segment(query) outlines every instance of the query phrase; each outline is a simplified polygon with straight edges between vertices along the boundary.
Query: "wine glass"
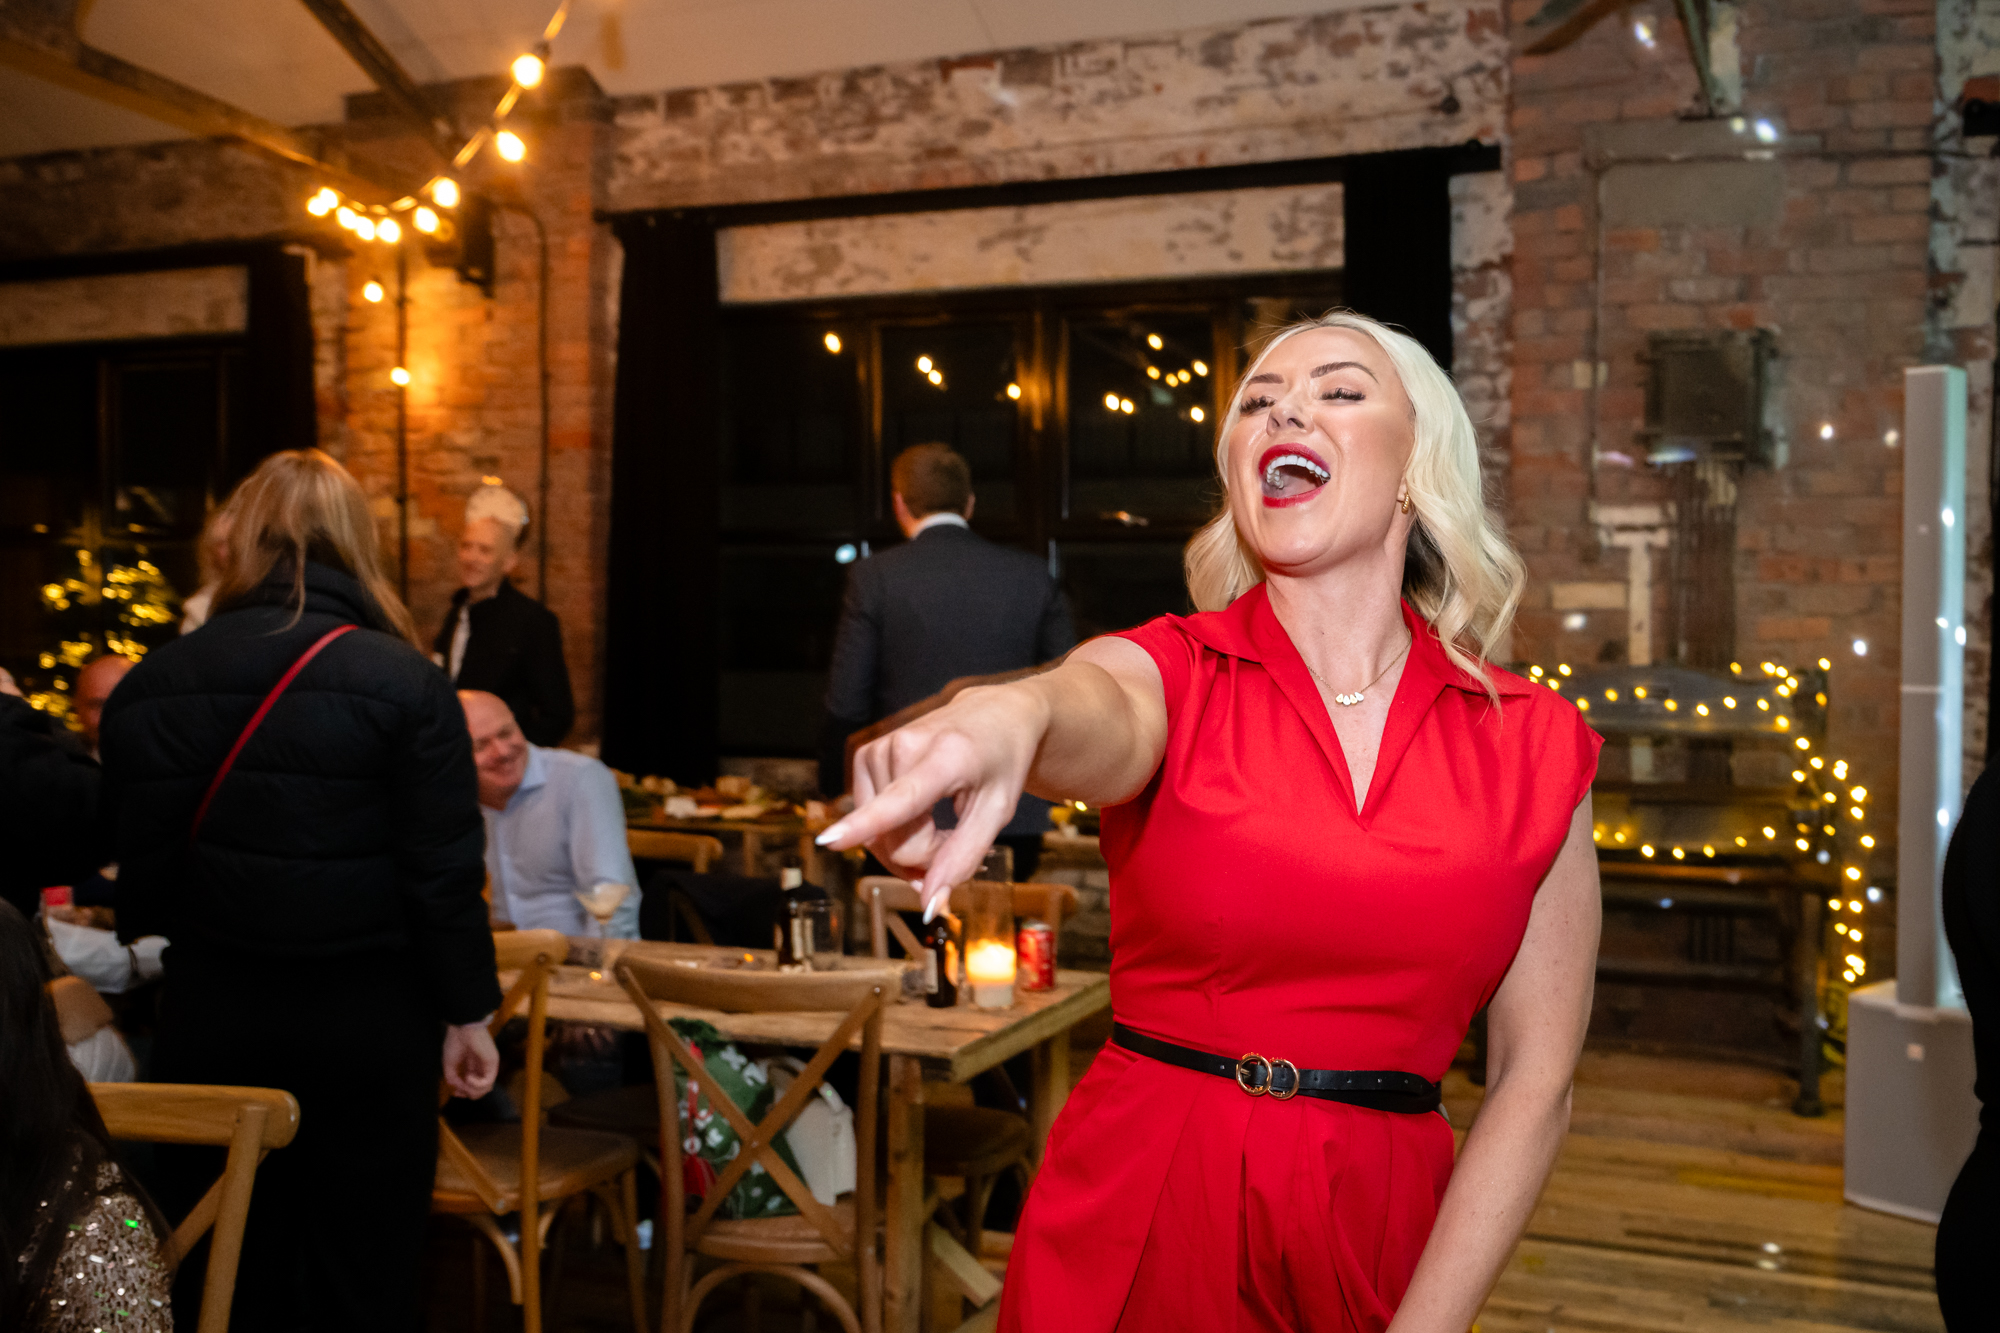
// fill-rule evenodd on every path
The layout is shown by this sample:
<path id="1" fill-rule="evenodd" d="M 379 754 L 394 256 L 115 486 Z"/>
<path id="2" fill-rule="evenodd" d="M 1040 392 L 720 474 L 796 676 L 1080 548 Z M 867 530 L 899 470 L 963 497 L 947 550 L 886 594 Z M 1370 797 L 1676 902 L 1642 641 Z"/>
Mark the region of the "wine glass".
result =
<path id="1" fill-rule="evenodd" d="M 612 881 L 598 881 L 587 890 L 574 890 L 573 895 L 586 912 L 597 924 L 596 937 L 600 942 L 597 947 L 597 967 L 593 974 L 593 980 L 608 981 L 610 972 L 615 963 L 615 951 L 607 933 L 610 921 L 632 891 L 630 886 Z"/>

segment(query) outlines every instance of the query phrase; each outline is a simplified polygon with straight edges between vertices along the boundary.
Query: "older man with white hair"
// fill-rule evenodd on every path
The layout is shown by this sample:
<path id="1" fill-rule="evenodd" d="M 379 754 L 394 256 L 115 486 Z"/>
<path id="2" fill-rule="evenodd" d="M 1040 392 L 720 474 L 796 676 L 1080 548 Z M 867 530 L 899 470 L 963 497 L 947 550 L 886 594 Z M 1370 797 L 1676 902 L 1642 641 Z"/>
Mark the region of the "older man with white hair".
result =
<path id="1" fill-rule="evenodd" d="M 626 843 L 623 805 L 613 773 L 598 760 L 573 752 L 534 745 L 525 738 L 505 702 L 491 693 L 464 690 L 460 695 L 470 733 L 487 836 L 486 857 L 495 913 L 520 929 L 553 928 L 574 936 L 597 933 L 579 898 L 604 885 L 621 885 L 627 891 L 603 931 L 608 938 L 638 938 L 639 894 L 635 869 Z"/>
<path id="2" fill-rule="evenodd" d="M 434 643 L 434 658 L 460 690 L 486 691 L 505 701 L 529 741 L 542 747 L 560 744 L 574 722 L 574 704 L 557 615 L 515 588 L 509 579 L 517 568 L 530 517 L 525 502 L 495 479 L 488 479 L 469 497 L 457 553 L 461 584 Z"/>

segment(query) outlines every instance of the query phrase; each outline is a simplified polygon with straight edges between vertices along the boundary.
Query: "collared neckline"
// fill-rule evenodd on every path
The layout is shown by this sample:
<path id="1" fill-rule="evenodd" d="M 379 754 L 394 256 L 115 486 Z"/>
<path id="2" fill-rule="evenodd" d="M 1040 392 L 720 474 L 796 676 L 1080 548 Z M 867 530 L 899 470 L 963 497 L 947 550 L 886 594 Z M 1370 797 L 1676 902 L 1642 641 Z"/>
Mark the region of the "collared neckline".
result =
<path id="1" fill-rule="evenodd" d="M 969 522 L 963 515 L 947 510 L 930 514 L 921 519 L 911 537 L 911 541 L 934 528 L 953 527 L 969 530 Z"/>
<path id="2" fill-rule="evenodd" d="M 1449 686 L 1485 699 L 1485 687 L 1448 658 L 1433 628 L 1405 600 L 1400 606 L 1412 643 L 1389 708 L 1365 800 L 1357 798 L 1349 766 L 1325 704 L 1297 648 L 1269 603 L 1268 585 L 1260 582 L 1222 611 L 1183 619 L 1182 623 L 1193 637 L 1215 651 L 1262 665 L 1314 737 L 1351 813 L 1364 828 L 1369 824 L 1403 756 L 1441 693 Z M 1526 695 L 1535 687 L 1511 673 L 1487 666 L 1494 685 L 1502 696 Z"/>
<path id="3" fill-rule="evenodd" d="M 506 809 L 511 810 L 516 800 L 526 793 L 538 789 L 546 784 L 548 776 L 548 765 L 543 747 L 528 743 L 529 757 L 522 781 L 508 800 Z"/>

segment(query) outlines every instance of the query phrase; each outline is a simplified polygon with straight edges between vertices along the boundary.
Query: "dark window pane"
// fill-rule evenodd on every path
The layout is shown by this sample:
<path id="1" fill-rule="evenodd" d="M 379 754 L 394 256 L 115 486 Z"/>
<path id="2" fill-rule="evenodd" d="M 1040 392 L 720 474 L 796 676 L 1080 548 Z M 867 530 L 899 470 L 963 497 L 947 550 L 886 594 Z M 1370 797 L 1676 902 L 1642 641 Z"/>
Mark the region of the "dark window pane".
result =
<path id="1" fill-rule="evenodd" d="M 840 548 L 830 543 L 813 545 L 726 546 L 722 552 L 720 740 L 726 754 L 814 754 L 822 715 L 826 676 L 848 568 L 835 557 Z"/>
<path id="2" fill-rule="evenodd" d="M 1015 327 L 1010 323 L 968 324 L 917 327 L 889 325 L 880 330 L 883 474 L 898 453 L 915 444 L 935 442 L 950 445 L 969 460 L 976 497 L 975 524 L 1009 525 L 1020 518 L 1016 449 L 1019 436 L 1019 406 L 1008 387 L 1017 384 Z"/>
<path id="3" fill-rule="evenodd" d="M 0 355 L 0 402 L 7 406 L 0 414 L 0 531 L 62 536 L 77 532 L 97 473 L 98 408 L 98 359 L 64 348 L 59 351 L 27 351 Z"/>
<path id="4" fill-rule="evenodd" d="M 856 530 L 861 408 L 857 359 L 863 349 L 858 329 L 793 316 L 746 315 L 725 323 L 721 358 L 722 500 L 721 521 L 725 530 L 845 534 Z"/>
<path id="5" fill-rule="evenodd" d="M 106 532 L 191 537 L 198 533 L 206 514 L 209 478 L 220 452 L 222 399 L 220 357 L 205 356 L 186 360 L 113 366 L 111 374 L 111 512 L 105 516 Z"/>
<path id="6" fill-rule="evenodd" d="M 1061 581 L 1069 601 L 1079 639 L 1131 627 L 1163 614 L 1189 614 L 1192 610 L 1187 597 L 1182 565 L 1182 543 L 1149 542 L 1058 542 Z"/>
<path id="7" fill-rule="evenodd" d="M 1211 318 L 1205 311 L 1071 324 L 1068 333 L 1067 396 L 1069 428 L 1068 517 L 1086 522 L 1116 520 L 1120 513 L 1181 526 L 1198 522 L 1213 514 L 1221 493 L 1213 465 L 1215 340 Z"/>

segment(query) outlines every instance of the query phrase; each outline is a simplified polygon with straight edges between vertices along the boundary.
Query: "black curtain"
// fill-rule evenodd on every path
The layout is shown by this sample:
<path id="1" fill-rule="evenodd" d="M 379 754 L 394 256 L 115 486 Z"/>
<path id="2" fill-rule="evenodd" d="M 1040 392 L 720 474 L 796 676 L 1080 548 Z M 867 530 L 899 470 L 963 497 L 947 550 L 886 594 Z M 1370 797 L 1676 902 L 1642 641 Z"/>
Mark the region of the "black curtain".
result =
<path id="1" fill-rule="evenodd" d="M 1410 333 L 1449 371 L 1452 365 L 1450 176 L 1482 160 L 1488 151 L 1470 145 L 1462 149 L 1434 149 L 1361 156 L 1349 159 L 1344 170 L 1344 292 L 1349 307 Z"/>
<path id="2" fill-rule="evenodd" d="M 718 761 L 718 598 L 717 342 L 719 302 L 715 224 L 703 214 L 648 214 L 618 218 L 613 225 L 624 252 L 614 416 L 603 757 L 615 767 L 695 783 L 713 778 Z"/>
<path id="3" fill-rule="evenodd" d="M 249 250 L 244 260 L 248 273 L 245 367 L 244 423 L 227 441 L 226 473 L 232 482 L 250 472 L 262 458 L 281 450 L 314 447 L 317 443 L 317 417 L 314 378 L 315 355 L 306 257 L 272 245 Z"/>

